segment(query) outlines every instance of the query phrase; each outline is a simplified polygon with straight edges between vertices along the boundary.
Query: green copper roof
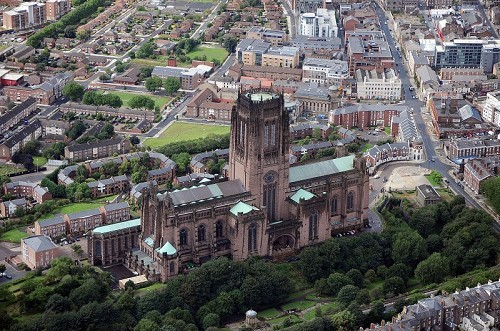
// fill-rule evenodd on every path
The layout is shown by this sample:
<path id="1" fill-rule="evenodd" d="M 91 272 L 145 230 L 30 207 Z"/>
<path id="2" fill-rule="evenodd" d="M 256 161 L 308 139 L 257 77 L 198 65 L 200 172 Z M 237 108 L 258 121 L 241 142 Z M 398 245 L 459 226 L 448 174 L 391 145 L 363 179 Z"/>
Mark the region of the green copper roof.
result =
<path id="1" fill-rule="evenodd" d="M 95 228 L 92 233 L 99 234 L 103 234 L 112 232 L 125 229 L 134 227 L 142 225 L 141 224 L 141 219 L 136 219 L 132 220 L 111 224 Z"/>
<path id="2" fill-rule="evenodd" d="M 252 211 L 253 210 L 257 210 L 259 209 L 253 206 L 252 206 L 240 201 L 230 209 L 230 211 L 233 215 L 238 216 L 238 213 L 246 214 Z"/>
<path id="3" fill-rule="evenodd" d="M 248 93 L 247 96 L 254 102 L 266 101 L 271 99 L 278 98 L 278 95 L 273 93 L 259 92 L 255 93 Z"/>
<path id="4" fill-rule="evenodd" d="M 167 241 L 164 245 L 163 247 L 159 248 L 156 249 L 156 251 L 162 254 L 173 255 L 177 252 L 177 251 L 170 242 Z"/>
<path id="5" fill-rule="evenodd" d="M 144 241 L 147 245 L 152 246 L 153 246 L 154 242 L 153 238 L 149 237 L 148 237 L 144 239 Z"/>
<path id="6" fill-rule="evenodd" d="M 308 200 L 316 196 L 312 193 L 308 191 L 303 189 L 299 189 L 295 194 L 291 196 L 291 198 L 294 202 L 299 203 L 301 199 Z"/>
<path id="7" fill-rule="evenodd" d="M 339 158 L 302 165 L 290 167 L 289 174 L 289 181 L 290 183 L 302 181 L 329 175 L 342 172 L 348 171 L 354 169 L 353 161 L 355 157 L 354 155 L 350 155 L 345 157 Z"/>

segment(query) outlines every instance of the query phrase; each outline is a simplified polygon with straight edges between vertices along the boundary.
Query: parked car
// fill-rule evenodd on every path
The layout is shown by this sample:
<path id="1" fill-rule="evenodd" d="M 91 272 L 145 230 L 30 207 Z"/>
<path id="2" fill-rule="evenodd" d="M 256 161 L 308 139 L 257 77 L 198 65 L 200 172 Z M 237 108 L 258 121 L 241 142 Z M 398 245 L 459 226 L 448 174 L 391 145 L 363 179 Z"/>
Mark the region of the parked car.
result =
<path id="1" fill-rule="evenodd" d="M 12 276 L 10 275 L 5 275 L 6 278 L 11 279 L 12 279 Z"/>

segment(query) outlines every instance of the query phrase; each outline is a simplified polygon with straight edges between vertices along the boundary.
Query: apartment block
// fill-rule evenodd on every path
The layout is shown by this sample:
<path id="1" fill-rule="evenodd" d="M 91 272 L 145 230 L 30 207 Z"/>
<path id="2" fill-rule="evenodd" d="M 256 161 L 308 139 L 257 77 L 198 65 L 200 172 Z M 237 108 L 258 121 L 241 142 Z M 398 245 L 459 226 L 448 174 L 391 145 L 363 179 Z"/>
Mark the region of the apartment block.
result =
<path id="1" fill-rule="evenodd" d="M 45 3 L 47 20 L 53 21 L 58 19 L 71 10 L 71 2 L 68 0 L 47 0 Z"/>
<path id="2" fill-rule="evenodd" d="M 299 48 L 291 46 L 283 46 L 281 47 L 272 47 L 264 54 L 262 54 L 262 66 L 284 67 L 287 68 L 295 68 L 299 66 Z"/>
<path id="3" fill-rule="evenodd" d="M 127 201 L 124 202 L 107 204 L 99 208 L 101 213 L 103 216 L 105 224 L 110 224 L 130 220 L 130 207 Z"/>
<path id="4" fill-rule="evenodd" d="M 25 2 L 16 7 L 3 13 L 3 25 L 4 29 L 11 29 L 16 30 L 25 29 L 32 26 L 40 25 L 46 21 L 46 17 L 45 4 L 36 2 Z"/>
<path id="5" fill-rule="evenodd" d="M 23 128 L 18 132 L 0 144 L 0 159 L 10 160 L 14 153 L 18 151 L 29 141 L 37 139 L 42 135 L 42 129 L 39 120 L 35 120 Z"/>
<path id="6" fill-rule="evenodd" d="M 472 39 L 456 39 L 452 41 L 445 42 L 441 45 L 436 45 L 434 60 L 434 66 L 436 69 L 447 68 L 453 68 L 457 67 L 462 68 L 482 68 L 485 73 L 491 73 L 495 63 L 500 62 L 500 40 Z"/>
<path id="7" fill-rule="evenodd" d="M 284 31 L 278 30 L 274 30 L 259 26 L 253 26 L 247 31 L 246 36 L 247 39 L 258 39 L 263 40 L 272 44 L 276 46 L 280 46 L 284 44 L 288 41 L 287 35 Z"/>
<path id="8" fill-rule="evenodd" d="M 25 118 L 36 110 L 37 104 L 35 98 L 28 98 L 20 104 L 7 111 L 7 112 L 0 116 L 0 132 L 5 133 L 11 127 L 17 124 Z"/>
<path id="9" fill-rule="evenodd" d="M 67 229 L 69 234 L 75 235 L 82 234 L 86 232 L 99 226 L 103 225 L 103 218 L 100 210 L 98 208 L 90 210 L 84 211 L 64 215 L 65 222 L 67 223 Z"/>
<path id="10" fill-rule="evenodd" d="M 129 181 L 125 175 L 121 175 L 105 179 L 104 179 L 87 183 L 91 191 L 92 198 L 114 194 L 122 193 L 128 190 L 130 184 Z"/>
<path id="11" fill-rule="evenodd" d="M 500 140 L 489 137 L 484 137 L 482 138 L 468 139 L 464 138 L 460 139 L 455 139 L 451 140 L 448 146 L 448 157 L 451 159 L 459 159 L 480 158 L 485 157 L 500 156 Z"/>
<path id="12" fill-rule="evenodd" d="M 195 90 L 203 81 L 206 74 L 213 70 L 213 68 L 205 65 L 199 65 L 194 68 L 183 68 L 164 66 L 166 67 L 155 66 L 151 76 L 158 77 L 165 79 L 169 77 L 174 77 L 178 78 L 181 82 L 181 89 L 188 90 Z"/>
<path id="13" fill-rule="evenodd" d="M 376 69 L 380 70 L 392 68 L 394 65 L 394 59 L 387 41 L 377 40 L 365 40 L 360 37 L 350 37 L 347 52 L 349 63 L 350 74 L 353 76 L 357 69 L 371 70 Z"/>
<path id="14" fill-rule="evenodd" d="M 303 62 L 303 67 L 302 82 L 308 83 L 311 82 L 315 82 L 321 85 L 325 85 L 332 86 L 330 85 L 342 86 L 345 80 L 349 78 L 349 70 L 347 61 L 337 60 L 332 60 L 313 58 L 308 57 Z"/>
<path id="15" fill-rule="evenodd" d="M 481 187 L 486 180 L 491 177 L 498 176 L 500 163 L 500 160 L 498 156 L 494 156 L 492 157 L 473 159 L 468 160 L 465 164 L 463 173 L 464 177 L 464 183 L 473 191 L 477 194 L 481 193 Z"/>
<path id="16" fill-rule="evenodd" d="M 498 127 L 500 127 L 500 91 L 495 91 L 493 92 L 488 92 L 486 96 L 486 100 L 482 104 L 482 111 L 481 115 L 483 119 L 487 122 L 495 124 Z"/>
<path id="17" fill-rule="evenodd" d="M 366 129 L 370 127 L 378 126 L 382 127 L 390 126 L 394 117 L 399 116 L 401 112 L 410 110 L 407 106 L 399 105 L 378 105 L 359 104 L 340 108 L 332 110 L 329 114 L 329 125 L 341 126 L 347 129 L 355 127 Z"/>
<path id="18" fill-rule="evenodd" d="M 22 259 L 25 264 L 32 269 L 41 268 L 45 268 L 49 267 L 52 261 L 60 256 L 60 248 L 52 242 L 52 241 L 48 236 L 42 235 L 37 235 L 21 239 L 21 253 Z"/>
<path id="19" fill-rule="evenodd" d="M 4 194 L 11 194 L 15 197 L 20 198 L 26 198 L 30 197 L 34 199 L 38 203 L 42 203 L 52 199 L 52 195 L 49 191 L 47 187 L 43 187 L 38 184 L 30 182 L 20 181 L 14 181 L 16 182 L 4 183 L 3 188 Z"/>
<path id="20" fill-rule="evenodd" d="M 35 235 L 45 235 L 51 238 L 55 238 L 64 237 L 67 232 L 67 224 L 62 216 L 56 216 L 56 217 L 44 220 L 37 221 L 34 223 Z"/>
<path id="21" fill-rule="evenodd" d="M 19 198 L 21 199 L 16 199 L 8 201 L 0 202 L 0 216 L 5 217 L 12 217 L 14 216 L 17 209 L 21 209 L 26 210 L 28 207 L 28 203 L 26 199 L 24 198 Z"/>
<path id="22" fill-rule="evenodd" d="M 374 69 L 370 70 L 357 69 L 355 74 L 357 85 L 357 97 L 363 99 L 373 99 L 396 100 L 400 100 L 402 96 L 402 82 L 393 68 L 380 71 Z"/>
<path id="23" fill-rule="evenodd" d="M 300 15 L 299 20 L 298 33 L 296 34 L 312 37 L 324 37 L 329 38 L 338 36 L 338 28 L 336 20 L 335 10 L 328 10 L 324 8 L 318 8 L 315 13 L 307 12 Z"/>
<path id="24" fill-rule="evenodd" d="M 84 161 L 107 157 L 111 156 L 115 153 L 122 154 L 128 152 L 130 149 L 130 141 L 119 137 L 115 138 L 104 140 L 90 142 L 82 144 L 76 144 L 69 146 L 65 146 L 65 158 L 71 161 Z"/>

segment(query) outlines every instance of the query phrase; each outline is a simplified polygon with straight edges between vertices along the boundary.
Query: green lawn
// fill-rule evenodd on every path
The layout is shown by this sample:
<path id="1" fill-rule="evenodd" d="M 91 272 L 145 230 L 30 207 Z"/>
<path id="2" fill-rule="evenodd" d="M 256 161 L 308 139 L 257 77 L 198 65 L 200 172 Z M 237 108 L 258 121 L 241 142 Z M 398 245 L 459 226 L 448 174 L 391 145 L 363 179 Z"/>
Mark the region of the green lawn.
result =
<path id="1" fill-rule="evenodd" d="M 3 233 L 0 237 L 0 241 L 4 241 L 20 243 L 21 239 L 27 237 L 28 235 L 27 233 L 22 231 L 18 229 L 13 229 Z"/>
<path id="2" fill-rule="evenodd" d="M 438 181 L 434 180 L 436 179 L 430 175 L 425 175 L 426 179 L 430 182 L 432 186 L 436 187 L 440 187 L 441 185 L 441 183 L 442 179 Z"/>
<path id="3" fill-rule="evenodd" d="M 201 57 L 205 55 L 206 55 L 207 61 L 211 61 L 212 59 L 216 59 L 220 61 L 221 63 L 224 62 L 228 55 L 228 53 L 224 48 L 213 45 L 201 45 L 199 46 L 198 46 L 192 51 L 186 54 L 186 56 L 191 57 L 189 58 L 194 59 L 194 57 Z"/>
<path id="4" fill-rule="evenodd" d="M 268 319 L 274 318 L 282 314 L 281 313 L 281 312 L 274 308 L 269 308 L 258 313 L 258 317 Z"/>
<path id="5" fill-rule="evenodd" d="M 375 145 L 371 143 L 367 143 L 363 146 L 362 151 L 362 153 L 364 153 L 368 151 L 368 150 L 374 146 Z"/>
<path id="6" fill-rule="evenodd" d="M 139 95 L 145 95 L 151 98 L 155 101 L 155 106 L 157 106 L 161 109 L 170 99 L 169 97 L 163 96 L 159 96 L 146 93 L 134 93 L 130 92 L 114 91 L 97 91 L 100 93 L 107 93 L 111 94 L 118 95 L 122 101 L 124 106 L 128 106 L 128 103 L 132 97 Z"/>
<path id="7" fill-rule="evenodd" d="M 319 306 L 322 313 L 322 315 L 331 315 L 339 309 L 339 303 L 337 302 L 331 302 L 333 303 L 329 303 L 322 305 Z M 304 314 L 303 317 L 304 320 L 308 321 L 313 319 L 316 318 L 316 309 L 311 309 Z"/>
<path id="8" fill-rule="evenodd" d="M 0 166 L 0 176 L 3 175 L 7 175 L 24 171 L 26 169 L 22 167 L 18 167 L 11 165 L 3 164 L 1 165 Z"/>
<path id="9" fill-rule="evenodd" d="M 108 201 L 111 201 L 116 198 L 117 195 L 113 195 L 111 196 L 105 197 L 93 200 L 92 202 L 83 202 L 73 203 L 59 208 L 53 211 L 52 213 L 44 215 L 39 219 L 42 220 L 54 217 L 57 214 L 69 214 L 77 212 L 89 210 L 97 208 L 103 205 Z"/>
<path id="10" fill-rule="evenodd" d="M 311 301 L 295 301 L 297 302 L 293 302 L 283 305 L 282 308 L 284 310 L 301 310 L 301 311 L 312 307 L 316 305 L 316 303 Z"/>
<path id="11" fill-rule="evenodd" d="M 154 66 L 166 66 L 167 64 L 166 60 L 160 59 L 140 59 L 136 58 L 131 60 L 131 64 L 135 67 Z"/>
<path id="12" fill-rule="evenodd" d="M 138 289 L 136 293 L 140 296 L 152 291 L 155 291 L 163 288 L 166 287 L 166 284 L 162 283 L 155 283 L 151 285 L 143 288 Z"/>
<path id="13" fill-rule="evenodd" d="M 153 148 L 159 147 L 174 142 L 190 140 L 199 138 L 203 138 L 210 134 L 224 134 L 229 133 L 229 126 L 217 125 L 198 124 L 182 122 L 175 122 L 162 133 L 159 138 L 150 138 L 144 141 L 143 145 Z"/>
<path id="14" fill-rule="evenodd" d="M 388 126 L 387 125 L 384 129 L 384 132 L 388 135 L 390 136 L 391 134 L 391 128 Z"/>
<path id="15" fill-rule="evenodd" d="M 33 158 L 33 162 L 35 166 L 42 166 L 46 164 L 48 159 L 42 156 L 34 156 Z"/>
<path id="16" fill-rule="evenodd" d="M 287 319 L 290 318 L 293 323 L 299 322 L 301 321 L 300 318 L 295 315 L 288 315 L 290 316 L 285 316 L 281 317 L 271 320 L 268 321 L 271 326 L 280 324 L 281 323 Z"/>

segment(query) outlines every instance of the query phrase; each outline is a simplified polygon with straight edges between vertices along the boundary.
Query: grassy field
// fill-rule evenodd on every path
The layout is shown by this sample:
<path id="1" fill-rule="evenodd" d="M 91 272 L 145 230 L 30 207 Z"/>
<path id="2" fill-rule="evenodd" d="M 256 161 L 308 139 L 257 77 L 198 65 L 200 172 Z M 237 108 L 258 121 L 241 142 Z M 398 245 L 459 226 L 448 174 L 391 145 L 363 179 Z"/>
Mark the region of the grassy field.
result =
<path id="1" fill-rule="evenodd" d="M 198 138 L 203 138 L 210 134 L 224 134 L 229 133 L 229 126 L 214 125 L 198 124 L 182 122 L 175 122 L 162 133 L 159 138 L 152 138 L 145 140 L 143 144 L 152 148 L 159 147 L 174 142 L 197 139 Z"/>
<path id="2" fill-rule="evenodd" d="M 155 283 L 151 285 L 143 288 L 138 289 L 136 293 L 137 293 L 137 295 L 141 296 L 149 292 L 155 291 L 163 288 L 167 285 L 163 283 Z"/>
<path id="3" fill-rule="evenodd" d="M 269 308 L 258 313 L 258 317 L 267 319 L 274 318 L 280 315 L 281 313 L 281 312 L 274 308 Z"/>
<path id="4" fill-rule="evenodd" d="M 116 198 L 116 194 L 111 196 L 105 197 L 94 200 L 91 202 L 82 202 L 74 203 L 61 207 L 57 209 L 51 213 L 45 215 L 40 218 L 42 220 L 54 217 L 57 214 L 69 214 L 77 212 L 89 210 L 97 208 L 103 205 L 108 201 L 111 201 Z"/>
<path id="5" fill-rule="evenodd" d="M 48 159 L 42 156 L 34 156 L 33 158 L 33 162 L 35 166 L 42 166 L 46 164 Z"/>
<path id="6" fill-rule="evenodd" d="M 22 167 L 17 167 L 12 165 L 2 164 L 4 165 L 0 165 L 0 176 L 3 175 L 7 175 L 20 172 L 26 170 Z"/>
<path id="7" fill-rule="evenodd" d="M 300 322 L 301 320 L 300 318 L 295 315 L 288 315 L 290 316 L 285 316 L 281 317 L 271 320 L 268 321 L 271 326 L 276 325 L 283 323 L 285 320 L 290 318 L 293 323 Z"/>
<path id="8" fill-rule="evenodd" d="M 118 91 L 110 91 L 106 93 L 108 93 L 118 95 L 122 101 L 124 106 L 128 106 L 128 102 L 129 102 L 131 98 L 137 95 L 145 95 L 151 98 L 155 101 L 155 106 L 157 106 L 161 109 L 170 99 L 169 97 L 152 95 L 151 94 L 126 92 Z M 99 91 L 99 93 L 104 93 L 104 91 Z"/>
<path id="9" fill-rule="evenodd" d="M 216 59 L 220 61 L 221 63 L 224 62 L 228 55 L 228 52 L 223 48 L 214 45 L 206 46 L 201 45 L 199 46 L 198 46 L 192 51 L 186 54 L 186 56 L 190 57 L 192 59 L 195 57 L 202 57 L 205 55 L 207 59 L 207 61 L 211 61 L 212 59 Z"/>
<path id="10" fill-rule="evenodd" d="M 337 302 L 334 302 L 325 304 L 319 306 L 321 311 L 323 315 L 330 315 L 334 313 L 335 311 L 339 310 L 339 305 Z M 316 309 L 311 309 L 304 314 L 303 317 L 304 320 L 308 321 L 313 319 L 316 318 Z"/>
<path id="11" fill-rule="evenodd" d="M 4 241 L 13 242 L 19 243 L 23 237 L 24 238 L 28 236 L 28 234 L 27 233 L 18 229 L 13 229 L 3 233 L 0 237 L 0 241 Z"/>
<path id="12" fill-rule="evenodd" d="M 311 301 L 296 301 L 283 305 L 282 308 L 284 310 L 301 310 L 301 311 L 311 307 L 315 306 L 316 303 Z"/>
<path id="13" fill-rule="evenodd" d="M 430 182 L 432 186 L 436 187 L 440 187 L 442 183 L 441 184 L 442 180 L 442 179 L 438 181 L 434 180 L 436 179 L 430 175 L 425 175 L 426 179 Z"/>

